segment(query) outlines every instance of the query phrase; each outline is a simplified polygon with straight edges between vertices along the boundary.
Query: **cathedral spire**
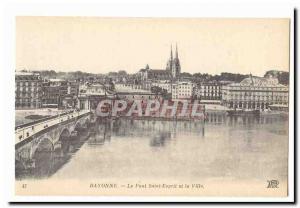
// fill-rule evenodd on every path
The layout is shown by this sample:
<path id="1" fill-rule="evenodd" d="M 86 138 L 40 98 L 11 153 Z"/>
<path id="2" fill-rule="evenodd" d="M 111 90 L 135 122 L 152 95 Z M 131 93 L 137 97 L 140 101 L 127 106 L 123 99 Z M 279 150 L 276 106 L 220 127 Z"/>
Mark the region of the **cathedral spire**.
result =
<path id="1" fill-rule="evenodd" d="M 176 54 L 175 58 L 179 59 L 178 58 L 178 53 L 177 46 L 177 42 L 176 44 Z"/>
<path id="2" fill-rule="evenodd" d="M 172 43 L 171 46 L 171 50 L 170 59 L 173 60 L 173 56 L 172 47 Z"/>

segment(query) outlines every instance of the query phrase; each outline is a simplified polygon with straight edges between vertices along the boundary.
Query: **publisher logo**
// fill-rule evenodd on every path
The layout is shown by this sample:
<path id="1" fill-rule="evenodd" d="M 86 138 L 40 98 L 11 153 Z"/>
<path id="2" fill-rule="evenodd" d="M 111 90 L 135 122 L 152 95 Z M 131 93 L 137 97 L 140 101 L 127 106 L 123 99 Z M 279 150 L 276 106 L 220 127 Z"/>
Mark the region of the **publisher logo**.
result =
<path id="1" fill-rule="evenodd" d="M 279 181 L 277 180 L 268 180 L 268 182 L 267 180 L 268 184 L 267 188 L 279 188 L 278 185 L 279 185 Z"/>

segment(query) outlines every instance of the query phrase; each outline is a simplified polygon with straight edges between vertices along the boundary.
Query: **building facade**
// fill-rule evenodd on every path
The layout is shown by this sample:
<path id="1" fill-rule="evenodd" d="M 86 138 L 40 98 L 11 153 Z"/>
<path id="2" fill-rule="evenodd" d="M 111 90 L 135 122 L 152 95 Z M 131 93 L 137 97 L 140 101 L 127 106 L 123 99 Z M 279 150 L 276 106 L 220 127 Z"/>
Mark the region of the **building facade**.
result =
<path id="1" fill-rule="evenodd" d="M 141 69 L 138 74 L 139 74 L 140 78 L 142 82 L 147 81 L 165 80 L 170 80 L 172 77 L 172 75 L 170 71 L 162 69 L 150 69 L 148 65 L 144 68 L 146 69 Z"/>
<path id="2" fill-rule="evenodd" d="M 140 90 L 144 91 L 145 89 L 145 86 L 142 84 L 126 83 L 116 83 L 115 86 L 115 91 L 128 92 L 130 92 Z M 150 91 L 151 86 L 147 87 L 146 88 L 149 88 Z"/>
<path id="3" fill-rule="evenodd" d="M 79 86 L 79 92 L 76 104 L 77 108 L 83 110 L 81 109 L 88 110 L 95 110 L 97 107 L 100 101 L 104 99 L 111 99 L 115 98 L 115 93 L 107 88 L 110 88 L 104 84 L 99 84 L 101 83 L 95 84 L 91 84 L 87 83 Z"/>
<path id="4" fill-rule="evenodd" d="M 79 82 L 73 81 L 69 81 L 68 79 L 67 84 L 67 94 L 61 96 L 61 108 L 74 108 L 76 106 L 77 98 L 79 91 Z"/>
<path id="5" fill-rule="evenodd" d="M 116 94 L 116 98 L 118 99 L 125 100 L 129 102 L 132 102 L 136 100 L 140 100 L 142 104 L 143 103 L 147 103 L 149 99 L 150 100 L 162 100 L 162 96 L 154 93 L 148 92 L 117 92 Z"/>
<path id="6" fill-rule="evenodd" d="M 191 99 L 193 98 L 193 96 L 195 84 L 191 82 L 177 82 L 172 84 L 172 99 L 175 100 L 184 99 L 182 100 Z"/>
<path id="7" fill-rule="evenodd" d="M 201 100 L 221 100 L 222 96 L 222 87 L 220 83 L 218 82 L 202 82 L 204 83 L 199 83 L 195 88 L 195 98 Z"/>
<path id="8" fill-rule="evenodd" d="M 171 93 L 171 90 L 172 82 L 168 80 L 162 80 L 158 81 L 154 82 L 153 81 L 152 86 L 156 86 L 161 88 L 162 89 L 166 90 L 168 92 L 166 93 Z"/>
<path id="9" fill-rule="evenodd" d="M 42 87 L 43 90 L 42 107 L 48 107 L 57 108 L 62 106 L 62 102 L 64 97 L 67 95 L 68 95 L 68 83 L 66 80 L 60 79 L 50 79 L 44 81 Z"/>
<path id="10" fill-rule="evenodd" d="M 73 96 L 77 96 L 79 92 L 79 82 L 73 81 L 68 81 L 67 86 L 67 94 Z"/>
<path id="11" fill-rule="evenodd" d="M 288 107 L 289 96 L 288 98 L 289 93 L 288 86 L 283 85 L 278 83 L 278 80 L 275 78 L 268 78 L 254 77 L 250 75 L 250 76 L 239 83 L 233 83 L 222 87 L 222 104 L 230 108 L 235 109 L 257 109 L 261 110 L 270 109 L 274 105 L 278 106 L 279 105 L 286 108 Z"/>
<path id="12" fill-rule="evenodd" d="M 39 108 L 41 107 L 42 99 L 42 80 L 39 74 L 38 73 L 22 72 L 16 72 L 15 77 L 15 108 L 18 109 L 35 108 Z"/>

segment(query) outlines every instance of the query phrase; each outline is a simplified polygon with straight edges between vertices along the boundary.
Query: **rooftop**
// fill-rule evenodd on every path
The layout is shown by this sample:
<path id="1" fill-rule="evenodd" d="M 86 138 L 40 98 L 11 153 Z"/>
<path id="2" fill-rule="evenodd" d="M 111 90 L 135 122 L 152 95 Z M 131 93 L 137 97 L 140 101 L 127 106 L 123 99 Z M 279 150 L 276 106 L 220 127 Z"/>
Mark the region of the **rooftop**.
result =
<path id="1" fill-rule="evenodd" d="M 30 72 L 16 71 L 15 74 L 15 76 L 38 76 L 41 74 L 38 73 Z"/>
<path id="2" fill-rule="evenodd" d="M 120 88 L 116 87 L 115 91 L 117 92 L 115 93 L 149 93 L 149 91 L 147 90 L 139 89 L 125 88 Z"/>
<path id="3" fill-rule="evenodd" d="M 41 78 L 39 74 L 40 73 L 26 72 L 16 72 L 15 75 L 15 80 L 22 80 L 20 81 L 25 80 L 41 80 Z"/>
<path id="4" fill-rule="evenodd" d="M 170 71 L 163 69 L 151 69 L 147 72 L 152 73 L 157 73 L 170 74 Z"/>
<path id="5" fill-rule="evenodd" d="M 54 79 L 49 79 L 50 82 L 63 82 L 67 80 L 60 79 L 56 79 L 52 78 Z"/>
<path id="6" fill-rule="evenodd" d="M 277 78 L 271 78 L 257 77 L 249 75 L 251 76 L 247 78 L 246 78 L 239 83 L 233 83 L 229 85 L 232 86 L 249 86 L 266 87 L 283 87 L 285 86 L 279 83 Z"/>

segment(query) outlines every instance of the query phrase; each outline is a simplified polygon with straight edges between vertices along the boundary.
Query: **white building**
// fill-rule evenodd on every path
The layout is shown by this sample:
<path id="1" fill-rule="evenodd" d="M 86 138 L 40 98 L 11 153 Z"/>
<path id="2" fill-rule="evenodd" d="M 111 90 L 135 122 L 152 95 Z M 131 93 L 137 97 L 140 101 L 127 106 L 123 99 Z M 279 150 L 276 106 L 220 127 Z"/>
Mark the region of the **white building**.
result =
<path id="1" fill-rule="evenodd" d="M 105 87 L 104 85 L 96 84 L 91 85 L 83 84 L 85 85 L 80 85 L 79 88 L 79 96 L 98 95 L 105 95 Z"/>
<path id="2" fill-rule="evenodd" d="M 115 86 L 115 91 L 118 92 L 134 92 L 138 91 L 143 92 L 149 92 L 149 90 L 145 90 L 141 84 L 125 83 L 116 83 Z"/>
<path id="3" fill-rule="evenodd" d="M 116 98 L 118 99 L 125 100 L 131 102 L 138 100 L 142 101 L 142 105 L 144 103 L 146 103 L 150 100 L 162 100 L 162 96 L 154 93 L 144 91 L 137 91 L 135 92 L 116 92 Z"/>
<path id="4" fill-rule="evenodd" d="M 230 108 L 237 109 L 257 109 L 261 110 L 268 109 L 272 108 L 273 105 L 277 106 L 279 105 L 284 108 L 288 108 L 288 104 L 289 96 L 288 98 L 289 91 L 288 86 L 283 85 L 278 83 L 278 80 L 274 78 L 268 78 L 254 77 L 250 75 L 250 77 L 245 79 L 239 83 L 233 83 L 222 87 L 222 104 Z"/>
<path id="5" fill-rule="evenodd" d="M 221 100 L 221 84 L 218 82 L 206 82 L 208 83 L 204 83 L 198 84 L 198 85 L 195 89 L 195 95 L 197 99 L 202 100 Z"/>
<path id="6" fill-rule="evenodd" d="M 109 90 L 108 91 L 108 86 L 106 86 L 103 84 L 85 84 L 79 86 L 79 90 L 77 106 L 79 109 L 92 110 L 96 109 L 97 106 L 101 99 L 111 99 L 115 97 L 115 93 Z"/>
<path id="7" fill-rule="evenodd" d="M 172 98 L 173 100 L 184 99 L 191 99 L 193 95 L 195 84 L 191 82 L 177 82 L 173 84 L 172 85 Z"/>

